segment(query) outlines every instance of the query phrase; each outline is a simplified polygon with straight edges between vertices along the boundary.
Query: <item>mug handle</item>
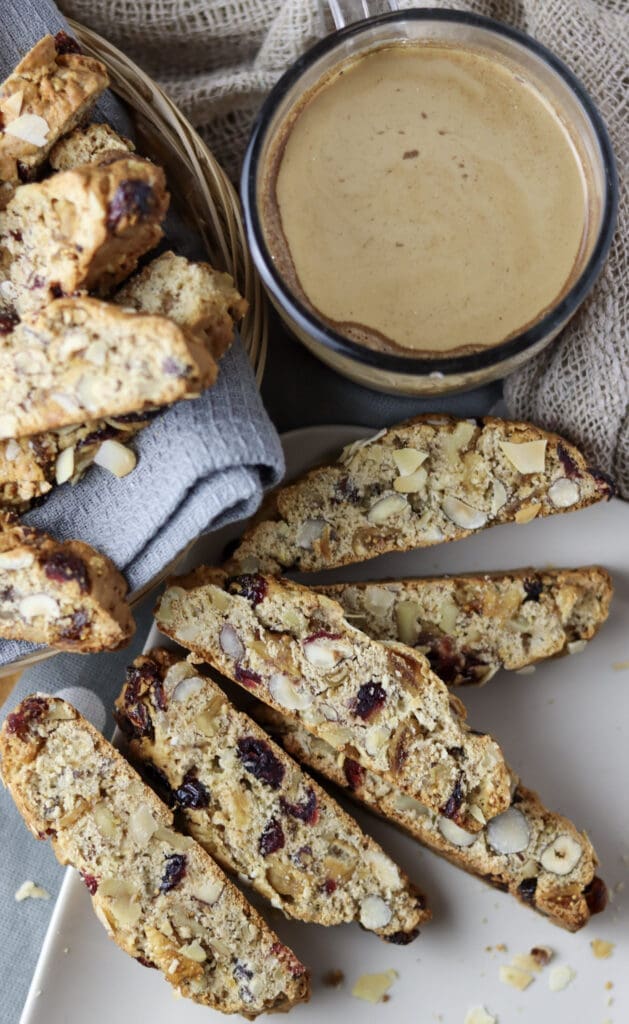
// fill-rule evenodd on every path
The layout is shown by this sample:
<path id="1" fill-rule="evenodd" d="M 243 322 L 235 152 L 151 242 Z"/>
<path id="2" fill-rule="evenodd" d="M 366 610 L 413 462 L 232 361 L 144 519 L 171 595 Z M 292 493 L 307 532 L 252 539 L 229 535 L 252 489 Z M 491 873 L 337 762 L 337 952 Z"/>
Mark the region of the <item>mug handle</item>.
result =
<path id="1" fill-rule="evenodd" d="M 337 0 L 327 0 L 328 4 L 336 29 L 340 29 L 350 24 L 373 16 L 386 10 L 394 12 L 398 10 L 398 0 L 374 0 Z"/>

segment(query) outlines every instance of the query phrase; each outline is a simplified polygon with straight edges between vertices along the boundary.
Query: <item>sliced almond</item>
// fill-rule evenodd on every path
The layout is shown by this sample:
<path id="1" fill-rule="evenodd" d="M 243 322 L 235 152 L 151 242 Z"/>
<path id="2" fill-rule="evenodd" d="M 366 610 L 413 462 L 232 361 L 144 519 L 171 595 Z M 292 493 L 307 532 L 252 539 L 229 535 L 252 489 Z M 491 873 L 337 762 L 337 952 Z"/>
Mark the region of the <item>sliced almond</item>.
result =
<path id="1" fill-rule="evenodd" d="M 395 608 L 395 613 L 398 637 L 401 642 L 411 646 L 415 644 L 419 633 L 418 618 L 421 609 L 416 601 L 399 601 Z"/>
<path id="2" fill-rule="evenodd" d="M 245 647 L 233 626 L 226 622 L 222 627 L 219 636 L 219 644 L 224 653 L 230 657 L 238 661 L 245 655 Z"/>
<path id="3" fill-rule="evenodd" d="M 55 465 L 55 478 L 57 485 L 61 485 L 71 479 L 74 472 L 75 459 L 74 458 L 75 448 L 72 446 L 63 450 L 57 457 Z"/>
<path id="4" fill-rule="evenodd" d="M 402 476 L 413 475 L 416 471 L 428 457 L 428 453 L 411 447 L 393 451 L 393 460 L 399 472 Z"/>
<path id="5" fill-rule="evenodd" d="M 395 595 L 394 591 L 383 585 L 373 585 L 365 588 L 363 597 L 365 609 L 371 613 L 378 617 L 385 617 L 392 607 L 395 601 Z"/>
<path id="6" fill-rule="evenodd" d="M 472 845 L 478 837 L 477 833 L 472 834 L 459 827 L 459 826 L 449 818 L 441 817 L 438 820 L 438 826 L 439 830 L 446 841 L 457 847 L 463 848 Z"/>
<path id="7" fill-rule="evenodd" d="M 28 551 L 7 551 L 5 552 L 0 552 L 0 571 L 12 571 L 27 568 L 33 563 L 34 559 L 33 553 Z"/>
<path id="8" fill-rule="evenodd" d="M 23 598 L 20 602 L 18 609 L 20 616 L 28 621 L 40 616 L 51 619 L 55 619 L 59 617 L 60 613 L 60 608 L 58 603 L 55 599 L 48 595 L 42 593 L 29 595 Z"/>
<path id="9" fill-rule="evenodd" d="M 31 113 L 25 113 L 20 115 L 4 127 L 5 134 L 9 134 L 38 148 L 45 146 L 47 142 L 50 129 L 47 121 L 41 116 Z"/>
<path id="10" fill-rule="evenodd" d="M 297 546 L 305 550 L 310 550 L 315 542 L 321 539 L 326 529 L 329 525 L 325 519 L 321 518 L 315 519 L 307 519 L 302 525 L 296 535 L 295 542 Z"/>
<path id="11" fill-rule="evenodd" d="M 186 958 L 192 960 L 197 963 L 204 963 L 207 959 L 207 953 L 196 939 L 179 948 L 179 953 Z"/>
<path id="12" fill-rule="evenodd" d="M 394 482 L 394 490 L 399 493 L 406 494 L 410 494 L 417 493 L 423 489 L 427 480 L 427 471 L 421 466 L 415 473 L 398 477 Z"/>
<path id="13" fill-rule="evenodd" d="M 145 848 L 159 827 L 158 823 L 151 812 L 149 807 L 145 804 L 141 804 L 129 818 L 128 828 L 131 839 L 139 845 L 141 849 Z"/>
<path id="14" fill-rule="evenodd" d="M 386 522 L 391 518 L 398 515 L 409 507 L 407 499 L 401 495 L 395 494 L 391 494 L 384 497 L 377 499 L 371 507 L 367 515 L 368 521 L 376 525 L 380 525 Z"/>
<path id="15" fill-rule="evenodd" d="M 397 970 L 392 969 L 383 972 L 363 975 L 358 978 L 352 990 L 352 996 L 367 1002 L 375 1004 L 382 1002 L 384 998 L 398 976 Z"/>
<path id="16" fill-rule="evenodd" d="M 119 478 L 124 477 L 134 469 L 137 463 L 135 452 L 115 440 L 109 438 L 100 445 L 94 457 L 94 462 L 98 465 L 112 473 Z"/>
<path id="17" fill-rule="evenodd" d="M 534 978 L 533 973 L 513 965 L 501 965 L 499 971 L 499 977 L 502 982 L 520 991 L 525 990 L 532 982 Z"/>
<path id="18" fill-rule="evenodd" d="M 519 473 L 523 474 L 544 473 L 547 441 L 542 439 L 521 443 L 507 442 L 499 442 L 499 446 L 508 460 Z"/>
<path id="19" fill-rule="evenodd" d="M 506 504 L 508 495 L 505 487 L 501 480 L 495 479 L 493 482 L 492 505 L 491 511 L 493 515 L 496 515 L 504 506 Z"/>
<path id="20" fill-rule="evenodd" d="M 442 503 L 442 509 L 446 516 L 456 525 L 465 530 L 472 530 L 481 528 L 486 525 L 487 519 L 487 513 L 475 508 L 461 499 L 453 495 L 446 495 Z"/>
<path id="21" fill-rule="evenodd" d="M 197 675 L 190 675 L 180 681 L 173 690 L 171 698 L 174 702 L 184 703 L 193 696 L 201 692 L 205 689 L 206 684 L 204 679 Z"/>
<path id="22" fill-rule="evenodd" d="M 528 523 L 536 517 L 540 511 L 541 507 L 539 504 L 530 503 L 532 504 L 522 506 L 521 508 L 517 510 L 514 516 L 515 522 L 521 525 Z"/>
<path id="23" fill-rule="evenodd" d="M 22 90 L 18 90 L 0 101 L 0 109 L 4 117 L 5 123 L 12 121 L 20 115 L 22 107 L 24 94 Z"/>
<path id="24" fill-rule="evenodd" d="M 282 673 L 276 673 L 271 676 L 268 685 L 269 693 L 274 700 L 281 706 L 290 710 L 302 710 L 310 706 L 313 700 L 312 695 L 306 691 L 298 688 L 288 676 Z"/>

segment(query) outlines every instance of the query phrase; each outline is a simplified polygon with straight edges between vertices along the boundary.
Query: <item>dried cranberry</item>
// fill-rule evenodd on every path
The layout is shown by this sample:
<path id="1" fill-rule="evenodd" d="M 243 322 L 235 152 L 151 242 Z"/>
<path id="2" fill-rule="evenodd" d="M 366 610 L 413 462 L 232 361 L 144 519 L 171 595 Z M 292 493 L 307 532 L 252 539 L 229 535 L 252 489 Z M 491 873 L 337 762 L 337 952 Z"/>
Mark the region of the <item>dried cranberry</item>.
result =
<path id="1" fill-rule="evenodd" d="M 336 890 L 338 886 L 337 882 L 331 878 L 327 878 L 323 884 L 322 888 L 324 892 L 328 895 L 333 894 Z"/>
<path id="2" fill-rule="evenodd" d="M 163 684 L 162 672 L 158 664 L 149 658 L 144 658 L 140 665 L 132 665 L 127 669 L 124 696 L 125 705 L 129 706 L 141 700 L 144 695 L 150 694 L 154 706 L 161 710 L 167 710 L 167 700 Z"/>
<path id="3" fill-rule="evenodd" d="M 19 706 L 19 710 L 8 715 L 7 720 L 7 728 L 8 732 L 15 735 L 24 742 L 27 741 L 31 723 L 35 722 L 45 717 L 49 708 L 49 703 L 45 698 L 37 696 L 33 696 L 25 699 Z"/>
<path id="4" fill-rule="evenodd" d="M 538 602 L 543 590 L 543 585 L 541 581 L 536 579 L 525 579 L 523 582 L 523 588 L 526 594 L 525 601 L 531 601 Z"/>
<path id="5" fill-rule="evenodd" d="M 365 774 L 365 770 L 356 760 L 349 758 L 345 758 L 343 768 L 346 780 L 350 789 L 355 791 L 361 788 L 364 782 Z"/>
<path id="6" fill-rule="evenodd" d="M 359 689 L 354 710 L 355 715 L 363 720 L 367 720 L 377 711 L 382 707 L 386 700 L 386 692 L 380 683 L 372 681 L 362 685 Z"/>
<path id="7" fill-rule="evenodd" d="M 341 638 L 343 634 L 330 632 L 324 629 L 318 629 L 302 641 L 304 646 L 319 639 L 328 639 L 333 641 Z"/>
<path id="8" fill-rule="evenodd" d="M 459 746 L 453 746 L 446 749 L 448 753 L 453 759 L 458 760 L 463 756 L 464 752 L 463 747 Z"/>
<path id="9" fill-rule="evenodd" d="M 280 822 L 276 818 L 271 818 L 266 825 L 259 839 L 259 852 L 265 857 L 283 848 L 285 844 L 285 836 Z"/>
<path id="10" fill-rule="evenodd" d="M 19 322 L 16 314 L 9 312 L 0 313 L 0 335 L 6 335 L 12 332 L 17 323 Z"/>
<path id="11" fill-rule="evenodd" d="M 234 678 L 246 688 L 253 689 L 261 683 L 262 679 L 260 675 L 252 670 L 244 668 L 239 662 L 235 667 L 234 674 Z"/>
<path id="12" fill-rule="evenodd" d="M 270 953 L 278 959 L 289 971 L 294 978 L 300 977 L 307 973 L 307 969 L 297 958 L 290 949 L 278 941 L 273 943 L 270 949 Z"/>
<path id="13" fill-rule="evenodd" d="M 27 183 L 34 179 L 34 169 L 25 164 L 21 161 L 17 161 L 17 172 L 20 182 Z M 20 234 L 20 241 L 21 239 L 21 232 Z"/>
<path id="14" fill-rule="evenodd" d="M 452 792 L 447 802 L 440 810 L 441 814 L 445 817 L 451 819 L 456 819 L 463 800 L 462 777 L 463 776 L 459 775 Z"/>
<path id="15" fill-rule="evenodd" d="M 165 857 L 166 863 L 165 870 L 158 890 L 163 893 L 169 892 L 179 884 L 186 875 L 187 860 L 185 855 L 181 854 L 173 854 Z"/>
<path id="16" fill-rule="evenodd" d="M 345 503 L 356 504 L 360 501 L 360 493 L 355 483 L 350 476 L 346 475 L 336 483 L 332 497 L 332 503 L 337 504 Z"/>
<path id="17" fill-rule="evenodd" d="M 58 583 L 74 582 L 78 584 L 81 593 L 88 593 L 91 588 L 86 566 L 82 559 L 70 553 L 59 551 L 46 560 L 43 566 L 46 577 Z"/>
<path id="18" fill-rule="evenodd" d="M 244 965 L 243 961 L 237 960 L 232 972 L 234 979 L 238 981 L 249 981 L 253 976 L 253 971 Z"/>
<path id="19" fill-rule="evenodd" d="M 57 282 L 52 282 L 50 285 L 50 291 L 53 298 L 60 298 L 64 296 L 64 293 L 59 283 Z"/>
<path id="20" fill-rule="evenodd" d="M 142 956 L 135 957 L 136 961 L 140 963 L 143 966 L 147 968 L 156 968 L 156 964 Z"/>
<path id="21" fill-rule="evenodd" d="M 64 31 L 60 31 L 55 34 L 55 46 L 57 54 L 61 55 L 65 54 L 74 53 L 80 54 L 82 51 L 78 42 Z"/>
<path id="22" fill-rule="evenodd" d="M 409 944 L 416 939 L 419 934 L 419 929 L 416 928 L 409 932 L 399 931 L 392 934 L 382 936 L 388 943 L 396 945 L 404 946 Z"/>
<path id="23" fill-rule="evenodd" d="M 225 582 L 225 590 L 231 594 L 235 594 L 244 598 L 250 602 L 254 607 L 264 599 L 268 590 L 268 585 L 266 579 L 262 576 L 258 574 L 242 574 L 242 575 L 231 577 Z"/>
<path id="24" fill-rule="evenodd" d="M 0 590 L 0 601 L 7 602 L 11 602 L 17 599 L 17 595 L 15 590 L 13 586 L 8 586 Z"/>
<path id="25" fill-rule="evenodd" d="M 60 631 L 60 638 L 66 639 L 72 641 L 77 641 L 81 639 L 84 629 L 90 622 L 89 615 L 85 609 L 81 608 L 75 611 L 72 615 L 69 624 Z"/>
<path id="26" fill-rule="evenodd" d="M 557 453 L 560 461 L 568 478 L 580 478 L 580 473 L 577 464 L 571 456 L 563 444 L 558 443 L 557 448 Z"/>
<path id="27" fill-rule="evenodd" d="M 427 657 L 434 672 L 446 683 L 451 683 L 455 681 L 462 666 L 462 657 L 460 652 L 455 649 L 452 637 L 445 635 L 435 639 L 431 637 L 431 645 L 427 653 Z M 417 639 L 420 643 L 425 638 L 421 637 Z"/>
<path id="28" fill-rule="evenodd" d="M 519 884 L 517 890 L 518 896 L 525 902 L 534 906 L 537 886 L 537 878 L 535 877 L 523 879 Z"/>
<path id="29" fill-rule="evenodd" d="M 115 714 L 116 721 L 123 732 L 128 736 L 135 739 L 140 739 L 147 736 L 150 740 L 154 740 L 154 727 L 147 708 L 143 703 L 139 702 L 137 704 L 126 707 L 124 712 L 117 710 Z"/>
<path id="30" fill-rule="evenodd" d="M 120 183 L 108 205 L 107 216 L 107 227 L 114 232 L 123 218 L 141 218 L 149 214 L 154 205 L 154 193 L 150 184 L 138 179 L 130 179 Z"/>
<path id="31" fill-rule="evenodd" d="M 142 763 L 142 775 L 146 781 L 162 800 L 165 804 L 172 807 L 175 801 L 175 796 L 169 782 L 168 778 L 164 772 L 151 762 L 147 761 Z"/>
<path id="32" fill-rule="evenodd" d="M 194 809 L 207 807 L 209 803 L 209 795 L 208 791 L 202 782 L 197 778 L 193 768 L 185 774 L 181 787 L 175 790 L 174 795 L 177 804 L 181 807 Z"/>
<path id="33" fill-rule="evenodd" d="M 172 357 L 166 357 L 162 363 L 162 370 L 164 374 L 183 379 L 188 375 L 189 367 L 184 363 Z"/>
<path id="34" fill-rule="evenodd" d="M 283 798 L 280 798 L 280 803 L 283 811 L 287 814 L 310 825 L 315 825 L 319 818 L 319 811 L 315 791 L 310 787 L 307 792 L 306 800 L 302 803 L 291 803 Z"/>
<path id="35" fill-rule="evenodd" d="M 602 492 L 608 501 L 612 499 L 616 493 L 616 486 L 612 477 L 600 470 L 590 467 L 589 472 L 594 480 L 598 490 Z"/>
<path id="36" fill-rule="evenodd" d="M 591 914 L 597 914 L 603 911 L 607 905 L 609 896 L 606 884 L 600 877 L 594 876 L 591 882 L 584 888 L 584 894 L 588 908 Z"/>
<path id="37" fill-rule="evenodd" d="M 92 875 L 81 871 L 80 875 L 83 881 L 91 895 L 93 895 L 97 892 L 98 886 L 98 880 Z"/>
<path id="38" fill-rule="evenodd" d="M 280 789 L 285 773 L 285 767 L 274 754 L 269 744 L 263 740 L 250 736 L 239 739 L 237 743 L 237 753 L 246 771 L 275 790 Z"/>

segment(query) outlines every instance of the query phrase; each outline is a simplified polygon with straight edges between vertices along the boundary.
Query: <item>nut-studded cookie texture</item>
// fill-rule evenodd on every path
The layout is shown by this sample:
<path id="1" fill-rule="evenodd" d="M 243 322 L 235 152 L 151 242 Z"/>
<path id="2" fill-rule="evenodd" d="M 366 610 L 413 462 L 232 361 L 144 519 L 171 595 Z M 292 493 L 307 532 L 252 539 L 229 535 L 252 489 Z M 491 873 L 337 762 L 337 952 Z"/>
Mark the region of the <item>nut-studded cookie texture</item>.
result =
<path id="1" fill-rule="evenodd" d="M 215 682 L 199 674 L 192 664 L 161 648 L 136 659 L 128 670 L 125 684 L 116 704 L 116 720 L 128 739 L 130 756 L 149 781 L 178 812 L 181 824 L 226 870 L 236 874 L 290 917 L 327 926 L 355 921 L 389 941 L 405 945 L 417 935 L 418 926 L 430 916 L 424 899 L 394 862 L 250 717 L 235 708 Z M 239 643 L 234 633 L 230 638 L 235 648 Z"/>
<path id="2" fill-rule="evenodd" d="M 61 31 L 56 37 L 45 36 L 25 55 L 13 72 L 0 86 L 0 113 L 2 117 L 0 136 L 0 195 L 10 196 L 15 185 L 30 180 L 44 162 L 57 140 L 79 123 L 108 84 L 107 70 L 99 60 L 81 54 L 78 42 Z"/>
<path id="3" fill-rule="evenodd" d="M 54 174 L 49 179 L 20 187 L 0 216 L 0 244 L 7 254 L 7 277 L 15 310 L 21 318 L 36 313 L 56 298 L 93 290 L 104 296 L 136 269 L 139 258 L 155 246 L 163 236 L 161 225 L 169 206 L 163 170 L 145 159 L 125 152 L 114 152 L 109 159 Z"/>
<path id="4" fill-rule="evenodd" d="M 0 637 L 50 645 L 57 649 L 84 653 L 116 649 L 125 645 L 134 633 L 135 625 L 126 599 L 127 585 L 124 578 L 109 559 L 81 541 L 58 542 L 46 534 L 20 524 L 13 518 L 0 516 Z"/>
<path id="5" fill-rule="evenodd" d="M 93 418 L 113 417 L 169 404 L 185 396 L 198 394 L 216 380 L 217 364 L 204 346 L 193 341 L 172 321 L 164 317 L 134 313 L 98 299 L 82 297 L 55 300 L 34 320 L 23 321 L 0 340 L 0 439 L 14 439 L 69 425 L 81 424 Z"/>
<path id="6" fill-rule="evenodd" d="M 97 162 L 103 158 L 108 157 L 116 151 L 133 152 L 135 147 L 132 141 L 120 135 L 106 123 L 93 123 L 79 126 L 59 140 L 52 149 L 49 158 L 49 164 L 54 171 L 67 171 L 84 164 Z"/>
<path id="7" fill-rule="evenodd" d="M 487 574 L 338 584 L 316 588 L 341 604 L 349 621 L 375 639 L 383 641 L 399 641 L 416 648 L 427 657 L 434 672 L 450 685 L 483 684 L 501 668 L 518 670 L 547 658 L 580 652 L 608 617 L 613 588 L 610 575 L 604 568 L 593 566 L 568 570 L 521 569 Z"/>
<path id="8" fill-rule="evenodd" d="M 490 736 L 476 734 L 467 727 L 463 705 L 432 672 L 425 657 L 402 645 L 388 645 L 374 641 L 348 623 L 339 604 L 303 586 L 254 573 L 231 578 L 219 570 L 202 567 L 188 576 L 173 580 L 158 604 L 155 617 L 162 631 L 279 711 L 285 712 L 347 756 L 353 757 L 366 767 L 384 775 L 404 791 L 471 832 L 480 830 L 486 821 L 509 807 L 510 777 L 500 748 Z"/>
<path id="9" fill-rule="evenodd" d="M 256 571 L 278 573 L 288 569 L 315 571 L 362 561 L 386 552 L 408 550 L 462 538 L 487 527 L 504 523 L 526 524 L 535 518 L 579 509 L 612 496 L 613 485 L 607 476 L 588 466 L 585 457 L 565 439 L 529 424 L 496 419 L 460 420 L 441 415 L 424 415 L 347 446 L 335 463 L 314 469 L 297 481 L 277 491 L 244 536 L 227 567 L 232 572 Z"/>
<path id="10" fill-rule="evenodd" d="M 195 339 L 204 344 L 215 358 L 219 359 L 231 345 L 234 337 L 234 326 L 246 315 L 248 304 L 238 291 L 230 274 L 214 270 L 208 263 L 190 261 L 169 251 L 160 255 L 122 287 L 114 299 L 117 303 L 140 311 L 168 316 L 187 330 Z"/>
<path id="11" fill-rule="evenodd" d="M 340 786 L 356 800 L 386 819 L 453 864 L 516 897 L 519 901 L 546 916 L 554 923 L 573 932 L 583 927 L 592 916 L 605 908 L 608 899 L 606 885 L 596 874 L 598 860 L 589 838 L 564 817 L 546 808 L 537 795 L 520 784 L 515 785 L 511 806 L 492 820 L 477 835 L 470 835 L 451 821 L 433 812 L 350 758 L 341 759 L 329 744 L 310 734 L 300 725 L 265 707 L 256 714 L 292 755 L 330 781 Z"/>
<path id="12" fill-rule="evenodd" d="M 26 698 L 5 721 L 0 736 L 2 776 L 30 830 L 40 839 L 49 838 L 59 861 L 78 868 L 90 893 L 94 910 L 108 933 L 122 949 L 146 967 L 157 967 L 182 995 L 226 1013 L 238 1013 L 251 1019 L 264 1012 L 287 1009 L 309 997 L 308 971 L 268 927 L 210 857 L 194 840 L 173 830 L 171 813 L 124 759 L 69 703 L 42 694 Z"/>

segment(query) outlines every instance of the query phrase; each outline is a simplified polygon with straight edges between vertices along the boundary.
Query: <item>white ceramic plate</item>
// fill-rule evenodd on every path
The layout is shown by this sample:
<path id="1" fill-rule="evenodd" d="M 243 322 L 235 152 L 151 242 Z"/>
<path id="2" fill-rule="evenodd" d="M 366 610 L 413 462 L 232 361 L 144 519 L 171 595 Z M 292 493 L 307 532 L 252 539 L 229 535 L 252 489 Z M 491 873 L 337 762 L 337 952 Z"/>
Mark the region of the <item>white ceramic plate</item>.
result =
<path id="1" fill-rule="evenodd" d="M 601 872 L 612 888 L 613 904 L 578 935 L 568 935 L 510 898 L 461 873 L 383 823 L 359 811 L 356 816 L 428 894 L 435 918 L 408 948 L 389 946 L 353 925 L 327 929 L 285 921 L 276 912 L 268 917 L 281 936 L 313 970 L 312 1003 L 292 1011 L 291 1021 L 377 1024 L 463 1024 L 469 1008 L 482 1004 L 504 1023 L 624 1024 L 629 1018 L 629 888 L 620 892 L 629 872 L 629 557 L 627 506 L 617 500 L 579 513 L 517 526 L 498 527 L 466 540 L 405 555 L 388 556 L 338 573 L 361 578 L 551 565 L 571 566 L 599 561 L 613 571 L 616 589 L 611 617 L 592 644 L 580 655 L 542 665 L 529 675 L 500 673 L 484 689 L 463 691 L 472 723 L 494 733 L 525 782 L 540 791 L 548 805 L 565 813 L 589 832 L 601 858 Z M 64 881 L 20 1024 L 174 1024 L 224 1019 L 211 1011 L 172 997 L 172 990 L 157 972 L 142 968 L 112 944 L 90 910 L 88 893 L 72 870 Z M 499 965 L 541 943 L 555 950 L 555 963 L 569 964 L 577 975 L 563 992 L 550 992 L 547 967 L 527 990 L 519 993 L 498 981 Z M 293 432 L 284 438 L 289 476 L 300 472 L 366 431 L 347 427 L 324 427 Z M 375 1006 L 355 1000 L 350 993 L 357 976 L 392 968 L 399 972 L 387 1003 Z M 189 562 L 219 558 L 225 543 L 239 531 L 234 527 L 199 542 Z M 616 944 L 611 960 L 595 960 L 589 942 L 599 936 Z M 325 987 L 321 976 L 329 969 L 343 970 L 346 981 L 339 990 Z"/>

